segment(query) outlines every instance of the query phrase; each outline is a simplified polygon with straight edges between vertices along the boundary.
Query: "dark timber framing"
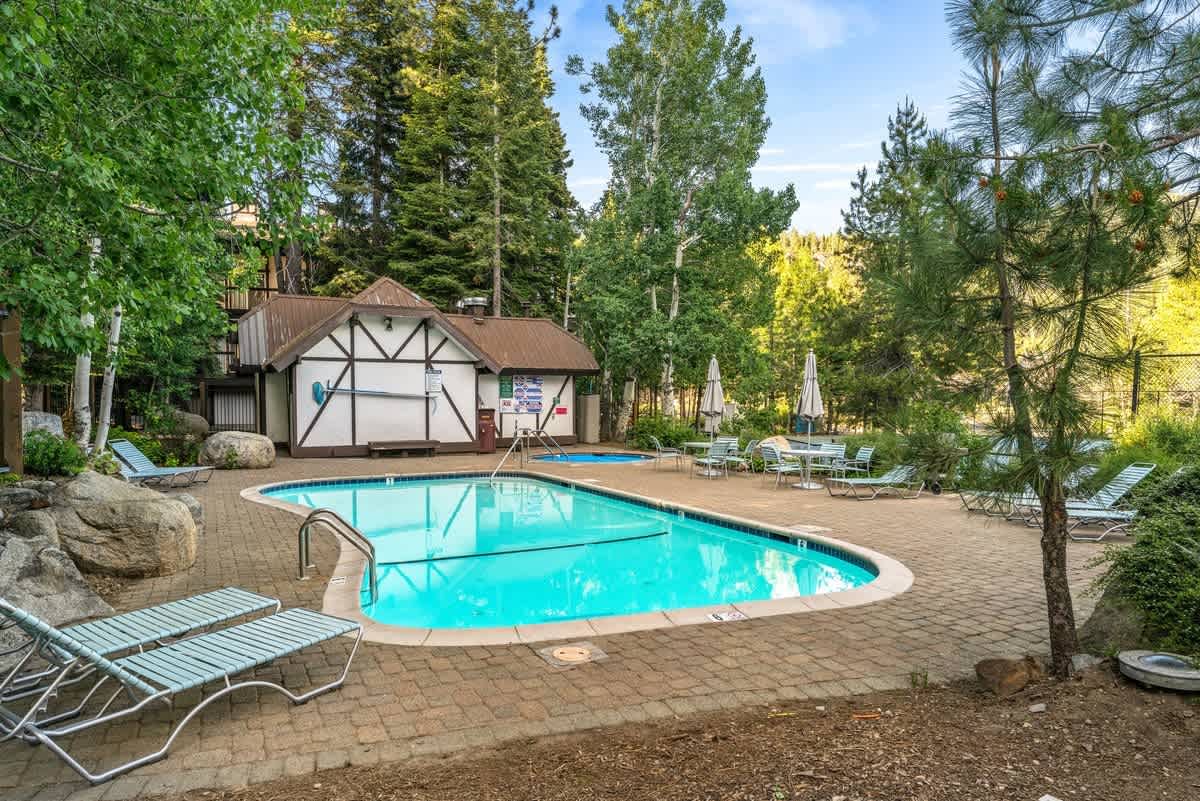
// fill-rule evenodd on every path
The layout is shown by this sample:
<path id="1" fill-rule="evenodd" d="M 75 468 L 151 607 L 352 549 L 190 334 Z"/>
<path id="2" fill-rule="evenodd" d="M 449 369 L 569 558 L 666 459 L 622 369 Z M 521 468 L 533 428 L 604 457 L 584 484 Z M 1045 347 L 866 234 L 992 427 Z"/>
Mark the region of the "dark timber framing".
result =
<path id="1" fill-rule="evenodd" d="M 356 362 L 369 363 L 422 365 L 428 371 L 440 365 L 471 365 L 479 368 L 481 360 L 459 359 L 436 359 L 437 355 L 448 342 L 458 340 L 447 334 L 430 350 L 430 316 L 423 315 L 398 349 L 390 356 L 359 318 L 361 311 L 357 311 L 345 320 L 349 327 L 348 347 L 331 332 L 325 336 L 345 356 L 301 356 L 287 368 L 289 391 L 288 401 L 291 424 L 290 449 L 293 456 L 356 456 L 368 454 L 368 446 L 357 442 L 357 387 Z M 349 379 L 351 444 L 339 446 L 309 446 L 305 443 L 336 394 L 329 392 L 300 437 L 295 439 L 297 399 L 304 395 L 296 385 L 295 365 L 309 361 L 344 365 L 330 389 L 339 389 Z M 443 384 L 441 393 L 470 441 L 441 443 L 439 452 L 473 452 L 478 448 L 478 429 L 467 420 L 447 386 Z M 422 356 L 418 358 L 399 358 L 401 354 L 418 335 L 422 336 Z M 359 329 L 380 356 L 359 356 L 358 333 Z M 430 439 L 432 421 L 430 397 L 423 399 L 425 439 Z M 476 406 L 478 402 L 479 381 L 477 368 L 474 374 Z"/>

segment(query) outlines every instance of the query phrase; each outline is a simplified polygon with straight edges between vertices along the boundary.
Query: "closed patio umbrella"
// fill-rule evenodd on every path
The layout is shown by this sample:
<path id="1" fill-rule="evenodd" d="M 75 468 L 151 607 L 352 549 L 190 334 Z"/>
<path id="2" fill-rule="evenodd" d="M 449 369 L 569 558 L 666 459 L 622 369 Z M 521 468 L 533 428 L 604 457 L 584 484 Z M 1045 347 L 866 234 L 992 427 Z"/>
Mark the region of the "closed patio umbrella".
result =
<path id="1" fill-rule="evenodd" d="M 807 355 L 805 364 L 802 391 L 796 411 L 797 417 L 807 420 L 808 446 L 811 447 L 812 421 L 823 416 L 823 404 L 818 380 L 815 353 L 810 349 Z"/>
<path id="2" fill-rule="evenodd" d="M 700 406 L 700 413 L 709 419 L 710 438 L 715 431 L 720 417 L 723 416 L 725 408 L 724 397 L 719 366 L 715 354 L 710 360 L 705 391 Z"/>

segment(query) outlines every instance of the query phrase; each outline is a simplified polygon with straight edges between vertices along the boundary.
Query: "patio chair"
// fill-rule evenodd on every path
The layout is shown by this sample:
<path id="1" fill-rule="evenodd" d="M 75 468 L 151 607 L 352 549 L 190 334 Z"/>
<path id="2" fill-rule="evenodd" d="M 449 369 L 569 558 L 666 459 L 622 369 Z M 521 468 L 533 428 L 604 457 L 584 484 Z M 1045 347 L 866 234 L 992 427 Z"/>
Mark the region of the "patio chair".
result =
<path id="1" fill-rule="evenodd" d="M 658 438 L 654 436 L 649 436 L 650 442 L 656 453 L 654 465 L 657 470 L 659 462 L 664 459 L 668 459 L 673 458 L 676 463 L 677 469 L 682 469 L 684 455 L 681 449 L 673 447 L 665 447 Z"/>
<path id="2" fill-rule="evenodd" d="M 1136 510 L 1118 510 L 1115 505 L 1158 466 L 1153 463 L 1132 463 L 1123 469 L 1088 499 L 1068 499 L 1066 506 L 1069 533 L 1080 526 L 1095 525 L 1105 527 L 1098 536 L 1071 535 L 1073 539 L 1084 541 L 1100 541 L 1109 534 L 1127 529 L 1136 515 Z M 1040 528 L 1042 524 L 1042 511 L 1039 503 L 1026 507 L 1024 518 L 1027 525 Z"/>
<path id="3" fill-rule="evenodd" d="M 696 474 L 697 468 L 703 468 L 703 474 L 707 477 L 714 477 L 723 473 L 727 478 L 728 474 L 729 456 L 731 452 L 736 450 L 738 444 L 725 439 L 714 441 L 707 455 L 697 457 L 693 460 L 692 477 Z"/>
<path id="4" fill-rule="evenodd" d="M 740 451 L 734 450 L 727 457 L 727 461 L 731 464 L 738 470 L 744 470 L 753 473 L 754 471 L 753 455 L 759 444 L 759 440 L 750 440 L 746 447 Z"/>
<path id="5" fill-rule="evenodd" d="M 211 479 L 213 468 L 209 466 L 165 467 L 158 467 L 129 440 L 111 440 L 108 445 L 117 457 L 121 473 L 131 483 L 165 484 L 169 486 L 181 486 L 199 481 L 202 475 L 205 483 Z M 181 480 L 181 484 L 176 484 L 177 479 Z"/>
<path id="6" fill-rule="evenodd" d="M 764 464 L 763 477 L 775 474 L 776 489 L 781 485 L 784 475 L 803 474 L 805 469 L 803 463 L 783 458 L 781 451 L 774 444 L 764 443 L 760 447 Z"/>
<path id="7" fill-rule="evenodd" d="M 924 488 L 924 481 L 919 478 L 916 468 L 910 465 L 897 465 L 879 477 L 829 477 L 826 483 L 830 496 L 850 496 L 858 500 L 872 500 L 886 492 L 891 492 L 902 498 L 912 499 L 918 497 Z M 859 495 L 859 489 L 871 492 L 870 496 Z M 835 493 L 835 486 L 839 491 Z"/>
<path id="8" fill-rule="evenodd" d="M 279 612 L 281 605 L 279 600 L 234 587 L 227 587 L 186 598 L 126 613 L 64 627 L 62 632 L 99 654 L 107 657 L 145 648 L 165 641 L 190 635 L 201 630 L 263 611 Z M 39 692 L 43 682 L 56 672 L 51 668 L 13 676 L 0 700 L 9 701 Z M 0 630 L 16 625 L 11 619 L 0 622 Z M 24 643 L 0 656 L 18 652 L 29 643 Z M 70 685 L 87 677 L 81 675 L 63 683 Z"/>
<path id="9" fill-rule="evenodd" d="M 875 450 L 875 446 L 862 446 L 858 450 L 854 457 L 850 459 L 844 459 L 839 466 L 844 477 L 848 473 L 862 474 L 864 476 L 870 476 L 871 464 Z"/>
<path id="10" fill-rule="evenodd" d="M 819 448 L 823 455 L 818 457 L 813 457 L 810 472 L 824 472 L 832 476 L 842 474 L 842 466 L 845 462 L 846 445 L 842 443 L 822 443 Z"/>
<path id="11" fill-rule="evenodd" d="M 51 664 L 56 672 L 43 691 L 32 699 L 23 712 L 6 703 L 0 704 L 0 740 L 17 739 L 33 745 L 41 744 L 94 785 L 164 757 L 182 729 L 212 703 L 242 688 L 276 689 L 297 705 L 343 685 L 362 637 L 362 625 L 299 607 L 119 658 L 108 658 L 74 637 L 0 598 L 0 613 L 32 638 L 16 668 L 0 681 L 0 694 L 6 689 L 16 671 L 22 670 L 36 654 Z M 106 770 L 92 772 L 68 752 L 60 740 L 139 713 L 145 708 L 161 702 L 170 705 L 180 694 L 216 683 L 220 685 L 194 705 L 171 730 L 160 748 Z M 329 682 L 298 695 L 279 684 L 260 679 L 232 680 L 236 675 L 352 632 L 357 636 L 340 674 Z M 64 715 L 54 713 L 58 688 L 81 672 L 102 675 L 77 707 Z M 116 689 L 105 699 L 97 693 L 109 681 Z M 95 698 L 99 708 L 84 714 Z M 78 721 L 64 724 L 66 714 Z"/>

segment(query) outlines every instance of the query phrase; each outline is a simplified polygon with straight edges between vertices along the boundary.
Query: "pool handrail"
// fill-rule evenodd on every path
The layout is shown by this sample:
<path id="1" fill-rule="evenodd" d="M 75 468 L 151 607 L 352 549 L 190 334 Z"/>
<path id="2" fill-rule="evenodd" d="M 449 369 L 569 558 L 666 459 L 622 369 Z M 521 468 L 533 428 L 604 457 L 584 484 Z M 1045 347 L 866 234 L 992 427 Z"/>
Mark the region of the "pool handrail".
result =
<path id="1" fill-rule="evenodd" d="M 374 546 L 366 536 L 332 509 L 322 507 L 314 510 L 305 518 L 298 531 L 298 546 L 299 580 L 307 580 L 306 570 L 315 566 L 310 560 L 310 532 L 312 527 L 318 524 L 323 524 L 336 535 L 341 536 L 367 559 L 369 581 L 370 603 L 374 604 L 377 599 L 378 593 L 377 560 Z"/>

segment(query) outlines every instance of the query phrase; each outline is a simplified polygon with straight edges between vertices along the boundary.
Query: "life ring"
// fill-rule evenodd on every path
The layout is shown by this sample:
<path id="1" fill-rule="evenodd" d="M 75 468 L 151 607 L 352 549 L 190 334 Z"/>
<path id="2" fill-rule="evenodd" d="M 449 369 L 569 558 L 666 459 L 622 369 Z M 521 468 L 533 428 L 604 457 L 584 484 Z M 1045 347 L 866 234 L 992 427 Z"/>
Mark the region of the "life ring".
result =
<path id="1" fill-rule="evenodd" d="M 1167 689 L 1188 692 L 1200 692 L 1200 671 L 1195 662 L 1181 655 L 1171 653 L 1142 650 L 1130 650 L 1118 653 L 1118 662 L 1121 672 L 1126 676 L 1141 683 Z"/>

